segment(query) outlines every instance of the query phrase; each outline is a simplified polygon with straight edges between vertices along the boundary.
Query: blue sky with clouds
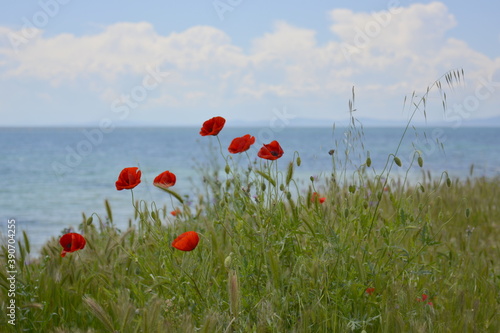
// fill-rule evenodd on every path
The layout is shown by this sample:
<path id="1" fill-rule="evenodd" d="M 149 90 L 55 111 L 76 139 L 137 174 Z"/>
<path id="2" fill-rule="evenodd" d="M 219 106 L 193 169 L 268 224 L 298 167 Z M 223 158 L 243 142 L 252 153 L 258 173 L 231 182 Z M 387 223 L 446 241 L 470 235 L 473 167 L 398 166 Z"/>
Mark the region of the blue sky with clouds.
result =
<path id="1" fill-rule="evenodd" d="M 404 121 L 409 115 L 402 108 L 404 97 L 425 92 L 426 87 L 449 70 L 460 68 L 465 72 L 465 83 L 447 93 L 448 110 L 443 112 L 438 94 L 430 94 L 428 101 L 427 119 L 431 122 L 446 122 L 453 126 L 465 125 L 479 119 L 500 117 L 500 27 L 498 23 L 499 3 L 491 0 L 469 1 L 317 1 L 309 3 L 302 1 L 223 0 L 195 1 L 116 1 L 41 0 L 30 2 L 10 1 L 0 13 L 0 126 L 32 126 L 49 125 L 94 126 L 110 122 L 114 125 L 195 125 L 215 115 L 221 115 L 236 124 L 267 122 L 282 115 L 298 122 L 308 118 L 317 124 L 345 120 L 348 115 L 348 101 L 354 86 L 356 94 L 357 117 L 390 121 Z"/>

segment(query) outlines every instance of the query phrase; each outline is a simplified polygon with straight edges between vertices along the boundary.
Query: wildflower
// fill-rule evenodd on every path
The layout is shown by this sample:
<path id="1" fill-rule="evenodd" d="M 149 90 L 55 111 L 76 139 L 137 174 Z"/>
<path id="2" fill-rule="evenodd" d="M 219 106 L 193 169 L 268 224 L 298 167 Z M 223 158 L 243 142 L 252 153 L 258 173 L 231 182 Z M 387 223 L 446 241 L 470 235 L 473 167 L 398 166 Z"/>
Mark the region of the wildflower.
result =
<path id="1" fill-rule="evenodd" d="M 175 217 L 176 216 L 181 214 L 181 210 L 178 208 L 177 208 L 169 213 L 171 214 L 171 215 Z"/>
<path id="2" fill-rule="evenodd" d="M 422 294 L 422 296 L 418 298 L 417 299 L 418 302 L 426 302 L 426 305 L 433 306 L 433 303 L 429 300 L 428 302 L 429 296 L 426 294 Z"/>
<path id="3" fill-rule="evenodd" d="M 174 186 L 176 182 L 176 175 L 168 171 L 164 171 L 155 178 L 153 182 L 153 185 L 160 188 L 165 189 L 169 187 Z"/>
<path id="4" fill-rule="evenodd" d="M 366 288 L 365 293 L 369 295 L 371 295 L 375 292 L 375 288 L 373 287 L 368 287 L 370 288 Z"/>
<path id="5" fill-rule="evenodd" d="M 223 128 L 226 121 L 223 117 L 218 116 L 210 119 L 204 122 L 202 127 L 200 131 L 200 135 L 202 136 L 206 136 L 210 135 L 215 136 L 219 134 L 219 133 Z"/>
<path id="6" fill-rule="evenodd" d="M 255 137 L 252 136 L 248 134 L 244 135 L 245 136 L 234 138 L 228 148 L 228 151 L 233 154 L 240 153 L 247 151 L 250 147 L 251 145 L 255 143 Z"/>
<path id="7" fill-rule="evenodd" d="M 264 144 L 262 148 L 259 150 L 258 155 L 261 158 L 269 160 L 275 160 L 281 157 L 284 153 L 284 151 L 276 140 L 275 140 L 268 144 Z"/>
<path id="8" fill-rule="evenodd" d="M 61 253 L 61 257 L 65 257 L 66 253 L 73 252 L 80 250 L 84 248 L 86 244 L 86 242 L 85 238 L 81 235 L 77 233 L 67 233 L 60 238 L 59 242 L 63 248 L 62 252 Z"/>
<path id="9" fill-rule="evenodd" d="M 191 251 L 195 249 L 198 244 L 199 240 L 199 237 L 197 233 L 193 231 L 189 231 L 180 235 L 172 242 L 172 246 L 177 249 L 183 251 Z"/>
<path id="10" fill-rule="evenodd" d="M 311 198 L 311 202 L 314 202 L 319 201 L 321 204 L 325 202 L 326 198 L 324 197 L 322 197 L 320 198 L 317 192 L 313 192 L 315 193 L 312 193 Z"/>
<path id="11" fill-rule="evenodd" d="M 128 168 L 124 168 L 121 172 L 115 185 L 117 190 L 129 189 L 133 189 L 135 187 L 141 182 L 140 177 L 141 179 L 141 171 L 136 167 L 130 167 Z"/>

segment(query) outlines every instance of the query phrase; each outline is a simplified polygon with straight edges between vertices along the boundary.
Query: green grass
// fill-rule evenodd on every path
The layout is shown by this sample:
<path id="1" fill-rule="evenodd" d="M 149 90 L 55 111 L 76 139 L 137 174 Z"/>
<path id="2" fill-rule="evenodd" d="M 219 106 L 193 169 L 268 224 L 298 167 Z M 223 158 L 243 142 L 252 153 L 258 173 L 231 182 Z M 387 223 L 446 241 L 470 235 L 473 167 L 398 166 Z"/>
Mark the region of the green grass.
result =
<path id="1" fill-rule="evenodd" d="M 294 173 L 301 163 L 297 153 L 287 169 L 277 168 L 280 160 L 240 166 L 227 156 L 223 156 L 226 168 L 206 168 L 197 199 L 191 204 L 176 202 L 182 213 L 173 218 L 169 213 L 174 207 L 156 207 L 155 203 L 136 201 L 136 215 L 127 230 L 117 230 L 110 206 L 106 204 L 107 216 L 84 216 L 80 229 L 88 241 L 85 249 L 60 257 L 61 247 L 55 238 L 45 245 L 38 259 L 29 259 L 29 240 L 27 236 L 18 241 L 16 304 L 16 327 L 9 325 L 5 316 L 0 316 L 1 331 L 50 332 L 374 332 L 500 332 L 500 296 L 499 205 L 500 179 L 477 178 L 461 181 L 449 179 L 446 173 L 437 181 L 426 177 L 422 183 L 411 186 L 404 179 L 391 179 L 391 169 L 398 168 L 397 153 L 388 157 L 386 168 L 379 172 L 371 169 L 369 159 L 352 174 L 347 171 L 350 155 L 338 149 L 332 156 L 332 173 L 304 186 L 296 184 Z M 190 229 L 199 232 L 201 240 L 197 248 L 189 253 L 172 249 L 171 242 L 176 236 Z M 8 289 L 6 270 L 0 271 L 0 306 L 2 313 L 7 313 Z M 362 141 L 362 130 L 354 120 L 348 136 Z M 4 245 L 0 254 L 0 266 L 6 267 L 7 249 Z M 324 203 L 311 200 L 313 191 L 326 198 Z M 425 302 L 419 301 L 424 293 L 430 298 Z M 376 288 L 372 294 L 365 293 L 367 288 Z"/>

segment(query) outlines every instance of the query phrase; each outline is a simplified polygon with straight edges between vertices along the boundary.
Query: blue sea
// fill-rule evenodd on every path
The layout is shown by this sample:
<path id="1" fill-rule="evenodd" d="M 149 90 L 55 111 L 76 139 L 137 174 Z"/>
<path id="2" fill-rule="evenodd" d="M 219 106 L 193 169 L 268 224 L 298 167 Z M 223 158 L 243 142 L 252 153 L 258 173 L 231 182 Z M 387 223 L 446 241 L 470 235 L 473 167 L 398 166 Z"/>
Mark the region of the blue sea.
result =
<path id="1" fill-rule="evenodd" d="M 182 195 L 193 197 L 202 184 L 200 168 L 209 169 L 211 160 L 223 164 L 219 143 L 216 137 L 200 137 L 198 128 L 118 128 L 110 130 L 69 128 L 0 128 L 0 204 L 1 234 L 5 237 L 8 219 L 15 219 L 18 239 L 22 230 L 27 230 L 35 254 L 50 237 L 58 237 L 63 229 L 71 227 L 75 228 L 82 222 L 82 211 L 88 216 L 94 212 L 105 217 L 104 199 L 109 200 L 117 227 L 125 227 L 133 214 L 130 191 L 117 191 L 114 185 L 119 173 L 125 167 L 138 166 L 142 171 L 142 182 L 134 191 L 135 199 L 156 202 L 158 206 L 175 207 L 169 196 L 152 185 L 154 177 L 167 169 L 177 175 L 177 183 L 173 189 Z M 351 171 L 365 161 L 368 152 L 373 162 L 372 166 L 377 172 L 381 171 L 391 153 L 395 153 L 405 128 L 360 128 L 348 130 L 341 128 L 320 128 L 224 128 L 219 135 L 223 153 L 228 156 L 227 147 L 233 138 L 247 134 L 256 136 L 256 144 L 247 152 L 251 160 L 256 159 L 257 150 L 264 144 L 277 139 L 286 153 L 276 162 L 284 170 L 294 155 L 300 155 L 303 164 L 296 170 L 296 176 L 305 186 L 311 175 L 321 180 L 333 171 L 331 149 L 335 150 L 332 157 L 342 162 L 347 154 L 352 163 L 345 166 Z M 404 167 L 395 169 L 394 177 L 402 176 L 409 166 L 413 153 L 418 149 L 424 160 L 424 170 L 438 178 L 445 170 L 451 178 L 492 177 L 500 175 L 500 128 L 436 128 L 408 129 L 398 153 Z M 410 182 L 416 183 L 422 177 L 423 171 L 415 164 L 409 171 Z M 231 155 L 243 165 L 249 163 L 247 155 Z"/>

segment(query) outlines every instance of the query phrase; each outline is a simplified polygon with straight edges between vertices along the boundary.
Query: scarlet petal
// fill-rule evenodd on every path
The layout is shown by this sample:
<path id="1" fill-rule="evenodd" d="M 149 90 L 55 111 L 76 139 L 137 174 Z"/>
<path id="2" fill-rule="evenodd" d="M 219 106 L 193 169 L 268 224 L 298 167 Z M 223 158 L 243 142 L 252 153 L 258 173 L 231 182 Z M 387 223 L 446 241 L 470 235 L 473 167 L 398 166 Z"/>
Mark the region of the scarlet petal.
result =
<path id="1" fill-rule="evenodd" d="M 127 167 L 129 168 L 124 168 L 120 173 L 118 179 L 115 184 L 117 190 L 129 189 L 133 189 L 135 187 L 141 182 L 140 177 L 141 179 L 141 171 L 136 167 Z"/>
<path id="2" fill-rule="evenodd" d="M 180 235 L 172 242 L 172 246 L 177 249 L 183 251 L 191 251 L 195 249 L 198 244 L 199 240 L 199 237 L 197 233 L 193 231 L 189 231 Z"/>
<path id="3" fill-rule="evenodd" d="M 176 181 L 176 175 L 168 171 L 164 171 L 164 172 L 160 174 L 154 179 L 153 184 L 158 187 L 163 188 L 167 188 L 175 185 Z"/>
<path id="4" fill-rule="evenodd" d="M 200 135 L 205 136 L 211 135 L 214 136 L 218 135 L 221 130 L 222 130 L 224 126 L 226 121 L 223 117 L 218 116 L 210 119 L 204 122 L 202 127 L 200 131 Z"/>
<path id="5" fill-rule="evenodd" d="M 72 252 L 83 249 L 85 247 L 86 243 L 86 242 L 85 238 L 81 235 L 77 233 L 69 233 L 62 236 L 59 241 L 63 249 L 61 253 L 61 257 L 65 257 L 66 253 Z"/>
<path id="6" fill-rule="evenodd" d="M 264 159 L 273 160 L 275 160 L 281 157 L 284 153 L 283 149 L 281 147 L 277 141 L 275 140 L 268 144 L 264 144 L 262 148 L 258 151 L 258 156 Z"/>
<path id="7" fill-rule="evenodd" d="M 249 149 L 251 145 L 255 143 L 255 137 L 252 136 L 248 134 L 247 134 L 242 137 L 240 137 L 233 139 L 233 140 L 228 148 L 228 151 L 233 154 L 240 153 L 241 153 L 248 150 Z"/>

